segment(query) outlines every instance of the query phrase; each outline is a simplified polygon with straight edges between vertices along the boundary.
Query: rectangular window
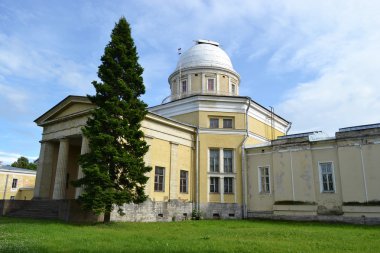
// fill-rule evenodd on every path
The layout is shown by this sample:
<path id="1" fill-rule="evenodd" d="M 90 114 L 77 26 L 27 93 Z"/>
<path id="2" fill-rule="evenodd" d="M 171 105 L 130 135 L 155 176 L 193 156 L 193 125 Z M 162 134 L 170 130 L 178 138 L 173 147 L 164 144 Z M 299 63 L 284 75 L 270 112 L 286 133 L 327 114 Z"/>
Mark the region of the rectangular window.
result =
<path id="1" fill-rule="evenodd" d="M 235 84 L 232 84 L 231 87 L 231 93 L 234 94 L 236 93 L 236 88 Z"/>
<path id="2" fill-rule="evenodd" d="M 223 119 L 223 128 L 232 128 L 232 119 Z"/>
<path id="3" fill-rule="evenodd" d="M 219 128 L 219 119 L 217 118 L 210 118 L 210 128 Z"/>
<path id="4" fill-rule="evenodd" d="M 210 172 L 219 172 L 219 149 L 211 149 L 209 150 L 210 156 Z"/>
<path id="5" fill-rule="evenodd" d="M 161 192 L 165 191 L 165 184 L 164 180 L 165 176 L 165 168 L 156 166 L 155 169 L 154 189 L 154 191 L 158 191 Z"/>
<path id="6" fill-rule="evenodd" d="M 187 91 L 187 80 L 182 80 L 181 89 L 182 93 L 186 93 Z"/>
<path id="7" fill-rule="evenodd" d="M 183 193 L 187 193 L 188 191 L 188 171 L 181 170 L 180 173 L 180 192 Z"/>
<path id="8" fill-rule="evenodd" d="M 12 189 L 16 189 L 17 187 L 18 179 L 13 179 L 12 184 Z"/>
<path id="9" fill-rule="evenodd" d="M 10 196 L 10 200 L 15 200 L 15 196 Z"/>
<path id="10" fill-rule="evenodd" d="M 224 180 L 224 193 L 230 194 L 233 193 L 233 178 L 231 177 L 225 177 Z"/>
<path id="11" fill-rule="evenodd" d="M 224 172 L 227 173 L 232 173 L 233 171 L 233 150 L 228 149 L 224 149 L 223 151 L 224 165 Z"/>
<path id="12" fill-rule="evenodd" d="M 332 162 L 322 162 L 324 163 L 319 163 L 320 171 L 321 182 L 321 186 L 322 192 L 335 192 L 334 184 L 333 171 Z"/>
<path id="13" fill-rule="evenodd" d="M 269 171 L 269 167 L 259 167 L 259 181 L 260 193 L 270 193 L 270 182 Z"/>
<path id="14" fill-rule="evenodd" d="M 219 193 L 219 178 L 217 177 L 210 177 L 210 193 Z"/>
<path id="15" fill-rule="evenodd" d="M 214 78 L 210 78 L 208 79 L 207 80 L 207 90 L 210 91 L 215 91 L 215 80 Z"/>

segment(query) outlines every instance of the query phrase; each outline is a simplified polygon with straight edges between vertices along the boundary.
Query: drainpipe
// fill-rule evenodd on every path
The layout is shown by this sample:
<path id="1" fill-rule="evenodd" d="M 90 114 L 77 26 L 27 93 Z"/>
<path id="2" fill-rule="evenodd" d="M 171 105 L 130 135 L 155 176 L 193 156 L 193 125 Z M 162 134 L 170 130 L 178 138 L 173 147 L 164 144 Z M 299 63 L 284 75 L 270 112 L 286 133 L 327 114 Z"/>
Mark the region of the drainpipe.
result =
<path id="1" fill-rule="evenodd" d="M 243 209 L 243 213 L 242 218 L 246 218 L 247 216 L 247 178 L 246 176 L 247 172 L 247 168 L 245 156 L 245 144 L 249 136 L 248 112 L 250 108 L 251 102 L 251 98 L 249 97 L 247 97 L 248 102 L 248 106 L 246 110 L 246 135 L 242 144 L 241 150 L 242 154 L 242 191 Z"/>
<path id="2" fill-rule="evenodd" d="M 292 125 L 292 122 L 289 122 L 289 124 L 287 128 L 286 127 L 285 135 L 287 135 Z"/>
<path id="3" fill-rule="evenodd" d="M 199 213 L 200 206 L 199 205 L 199 127 L 197 127 L 196 130 L 196 209 Z"/>
<path id="4" fill-rule="evenodd" d="M 3 196 L 3 200 L 5 200 L 6 194 L 8 183 L 9 174 L 6 175 L 6 179 L 5 186 Z"/>

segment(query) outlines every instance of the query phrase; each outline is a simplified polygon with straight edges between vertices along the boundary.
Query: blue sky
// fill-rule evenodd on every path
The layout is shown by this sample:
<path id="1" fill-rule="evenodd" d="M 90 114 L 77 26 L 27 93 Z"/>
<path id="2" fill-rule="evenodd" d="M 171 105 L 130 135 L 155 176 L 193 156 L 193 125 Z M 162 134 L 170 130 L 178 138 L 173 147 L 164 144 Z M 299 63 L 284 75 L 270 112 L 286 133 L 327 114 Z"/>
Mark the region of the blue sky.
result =
<path id="1" fill-rule="evenodd" d="M 140 63 L 144 68 L 144 79 L 147 90 L 143 98 L 150 106 L 158 104 L 169 94 L 167 78 L 175 68 L 178 57 L 176 48 L 189 49 L 196 39 L 208 39 L 220 42 L 221 46 L 229 55 L 237 72 L 241 75 L 240 95 L 248 96 L 266 107 L 273 106 L 276 112 L 293 123 L 292 132 L 322 130 L 331 135 L 341 127 L 380 122 L 380 1 L 318 1 L 296 0 L 277 1 L 255 0 L 227 1 L 220 0 L 210 1 L 191 0 L 187 1 L 143 1 L 98 1 L 54 0 L 50 1 L 26 0 L 22 1 L 4 0 L 0 2 L 0 160 L 7 165 L 21 155 L 34 159 L 38 156 L 42 129 L 34 124 L 34 120 L 68 95 L 83 95 L 94 92 L 91 81 L 97 79 L 97 68 L 113 27 L 120 17 L 125 16 L 132 28 L 132 32 L 140 57 Z"/>

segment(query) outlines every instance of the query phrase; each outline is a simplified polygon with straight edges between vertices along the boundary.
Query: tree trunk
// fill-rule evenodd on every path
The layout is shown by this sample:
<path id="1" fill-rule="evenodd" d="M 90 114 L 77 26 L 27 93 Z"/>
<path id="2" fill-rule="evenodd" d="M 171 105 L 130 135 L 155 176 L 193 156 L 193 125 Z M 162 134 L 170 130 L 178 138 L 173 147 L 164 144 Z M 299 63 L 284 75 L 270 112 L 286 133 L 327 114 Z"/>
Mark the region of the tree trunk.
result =
<path id="1" fill-rule="evenodd" d="M 103 222 L 105 223 L 109 223 L 110 222 L 110 218 L 111 214 L 109 211 L 106 211 L 104 214 L 104 218 Z"/>

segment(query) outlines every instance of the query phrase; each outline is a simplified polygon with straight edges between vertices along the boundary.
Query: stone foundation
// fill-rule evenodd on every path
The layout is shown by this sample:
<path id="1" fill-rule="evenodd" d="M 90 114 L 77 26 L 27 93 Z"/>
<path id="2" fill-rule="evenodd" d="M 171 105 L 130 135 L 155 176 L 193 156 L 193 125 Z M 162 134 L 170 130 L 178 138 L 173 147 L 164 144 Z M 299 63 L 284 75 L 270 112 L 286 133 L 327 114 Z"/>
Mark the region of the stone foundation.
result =
<path id="1" fill-rule="evenodd" d="M 364 215 L 360 217 L 347 216 L 343 215 L 277 215 L 270 211 L 266 211 L 264 212 L 248 212 L 248 219 L 262 219 L 279 220 L 302 221 L 314 221 L 334 223 L 348 223 L 353 224 L 374 225 L 380 225 L 380 217 L 369 217 Z"/>
<path id="2" fill-rule="evenodd" d="M 171 200 L 167 202 L 161 202 L 148 200 L 141 204 L 125 204 L 123 207 L 125 214 L 124 216 L 119 215 L 117 211 L 117 206 L 111 214 L 111 221 L 119 221 L 142 222 L 170 221 L 177 221 L 182 220 L 191 219 L 191 216 L 193 208 L 193 203 L 189 202 L 185 202 L 176 200 Z"/>
<path id="3" fill-rule="evenodd" d="M 242 206 L 238 204 L 232 203 L 201 203 L 200 205 L 201 217 L 205 219 L 241 219 L 242 217 Z"/>

